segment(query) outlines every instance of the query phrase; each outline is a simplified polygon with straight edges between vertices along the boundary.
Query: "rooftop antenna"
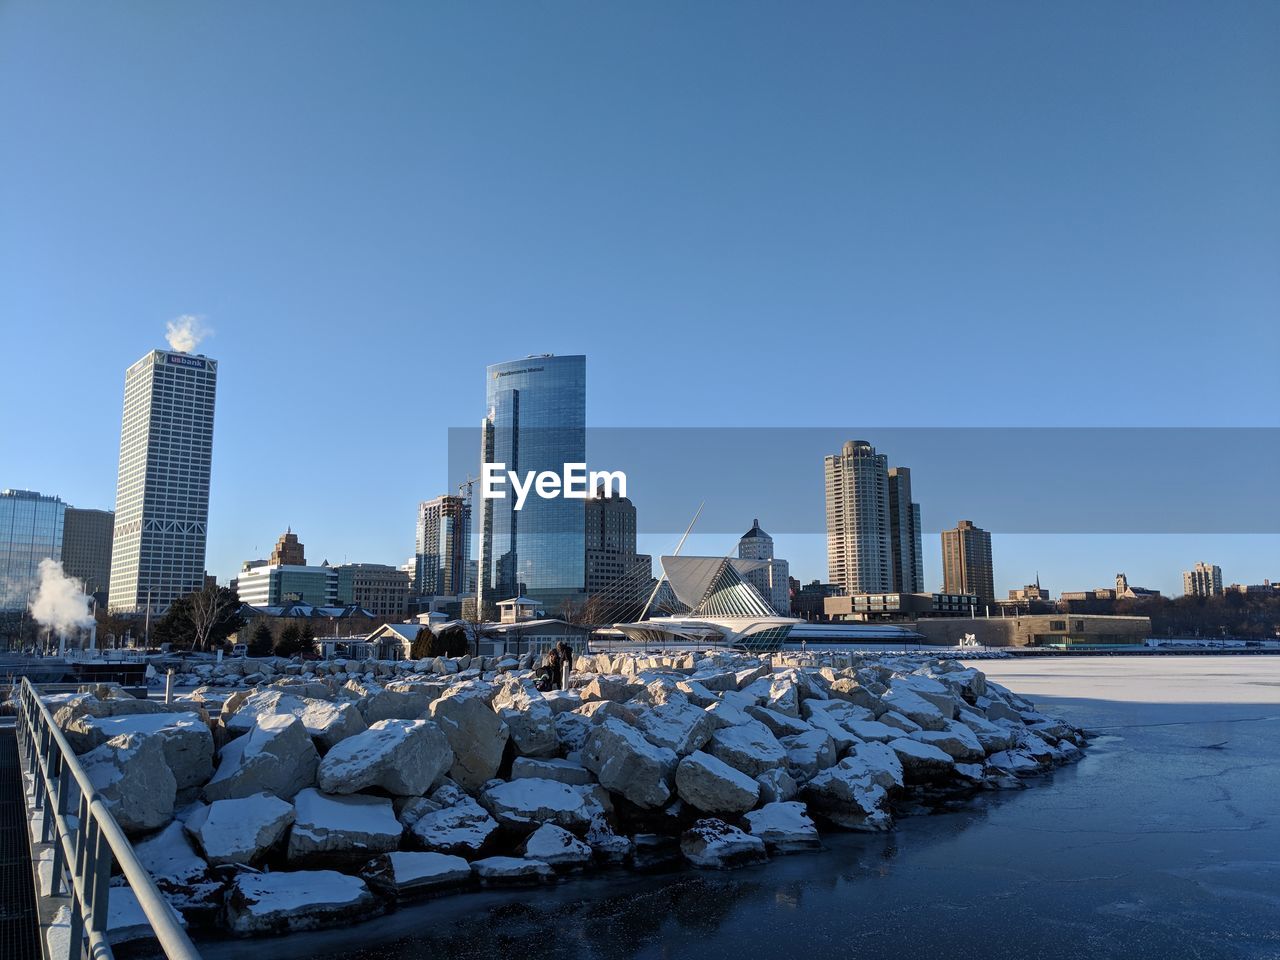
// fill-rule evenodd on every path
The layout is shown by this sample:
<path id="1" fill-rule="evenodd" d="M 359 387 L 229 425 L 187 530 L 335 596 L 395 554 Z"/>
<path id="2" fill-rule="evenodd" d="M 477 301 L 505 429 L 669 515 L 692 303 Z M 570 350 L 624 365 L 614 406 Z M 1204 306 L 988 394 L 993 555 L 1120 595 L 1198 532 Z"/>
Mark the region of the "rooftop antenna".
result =
<path id="1" fill-rule="evenodd" d="M 705 506 L 705 499 L 700 504 L 684 533 L 680 539 L 672 555 L 678 556 L 686 540 Z M 662 584 L 666 579 L 665 568 L 657 581 L 643 610 L 638 620 L 643 621 L 646 617 L 653 602 Z"/>

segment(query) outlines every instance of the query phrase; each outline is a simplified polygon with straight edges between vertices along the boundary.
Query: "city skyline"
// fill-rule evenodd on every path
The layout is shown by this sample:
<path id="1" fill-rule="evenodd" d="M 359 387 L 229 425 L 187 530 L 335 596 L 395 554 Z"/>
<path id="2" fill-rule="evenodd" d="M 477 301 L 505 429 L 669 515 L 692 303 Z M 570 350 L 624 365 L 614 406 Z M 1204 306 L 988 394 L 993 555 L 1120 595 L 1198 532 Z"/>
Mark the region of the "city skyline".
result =
<path id="1" fill-rule="evenodd" d="M 820 22 L 748 3 L 738 21 L 711 11 L 514 11 L 508 31 L 472 8 L 366 11 L 255 9 L 234 25 L 191 9 L 158 19 L 138 11 L 87 9 L 71 20 L 44 6 L 5 6 L 0 82 L 42 93 L 0 103 L 0 118 L 25 148 L 0 157 L 7 215 L 0 227 L 0 303 L 10 357 L 45 358 L 54 332 L 66 346 L 53 381 L 48 362 L 12 363 L 0 387 L 6 422 L 0 484 L 52 494 L 86 509 L 113 506 L 121 371 L 152 345 L 166 322 L 194 313 L 213 331 L 207 349 L 223 359 L 210 507 L 209 570 L 225 581 L 291 523 L 329 560 L 400 562 L 412 552 L 405 521 L 421 500 L 450 492 L 438 437 L 353 395 L 375 379 L 398 411 L 426 409 L 443 426 L 477 422 L 479 370 L 505 356 L 586 353 L 597 371 L 586 397 L 595 425 L 837 425 L 850 419 L 908 426 L 1275 426 L 1279 235 L 1280 126 L 1269 106 L 1279 68 L 1267 39 L 1280 25 L 1280 9 L 1257 7 L 1249 18 L 1201 17 L 1183 10 L 1105 9 L 1104 22 L 1064 8 L 940 10 L 923 19 L 888 9 L 825 8 Z M 998 595 L 1040 573 L 1053 591 L 1108 584 L 1119 569 L 1174 596 L 1190 563 L 1211 556 L 1235 582 L 1275 578 L 1280 535 L 1004 536 L 977 512 L 973 522 L 993 530 Z M 739 520 L 758 515 L 800 580 L 825 579 L 824 539 L 779 531 L 762 502 Z M 324 470 L 319 456 L 288 454 L 293 443 L 394 452 L 403 471 Z M 271 415 L 282 379 L 306 393 L 312 416 L 282 420 Z M 938 538 L 925 536 L 924 588 L 941 586 Z M 700 552 L 730 553 L 734 536 L 694 537 Z M 867 346 L 855 366 L 833 361 L 831 344 Z M 335 36 L 350 40 L 349 57 L 316 56 Z M 642 539 L 640 550 L 661 555 L 675 537 Z M 769 390 L 769 402 L 743 403 L 745 387 Z M 423 345 L 441 350 L 424 373 Z"/>

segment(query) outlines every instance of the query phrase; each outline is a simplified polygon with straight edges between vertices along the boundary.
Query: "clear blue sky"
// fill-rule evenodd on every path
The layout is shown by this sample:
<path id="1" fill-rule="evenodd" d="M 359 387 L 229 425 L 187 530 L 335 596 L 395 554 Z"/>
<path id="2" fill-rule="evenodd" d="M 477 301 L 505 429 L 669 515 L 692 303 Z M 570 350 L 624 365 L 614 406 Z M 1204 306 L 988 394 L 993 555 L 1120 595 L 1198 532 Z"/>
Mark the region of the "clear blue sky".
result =
<path id="1" fill-rule="evenodd" d="M 587 353 L 590 425 L 1277 425 L 1280 289 L 1280 6 L 1273 3 L 343 3 L 10 3 L 0 4 L 0 412 L 0 484 L 57 493 L 79 506 L 112 505 L 124 367 L 162 341 L 166 319 L 196 313 L 215 331 L 201 350 L 221 360 L 208 566 L 225 578 L 292 524 L 314 559 L 400 562 L 411 553 L 415 501 L 444 492 L 446 427 L 474 425 L 483 414 L 483 366 L 534 352 Z M 1121 568 L 1136 583 L 1175 589 L 1180 571 L 1201 557 L 1221 564 L 1229 581 L 1280 577 L 1280 537 L 997 537 L 998 588 L 1040 575 L 1053 590 L 1105 583 Z M 778 538 L 800 577 L 826 576 L 821 538 Z M 939 578 L 936 543 L 926 543 L 927 580 Z"/>

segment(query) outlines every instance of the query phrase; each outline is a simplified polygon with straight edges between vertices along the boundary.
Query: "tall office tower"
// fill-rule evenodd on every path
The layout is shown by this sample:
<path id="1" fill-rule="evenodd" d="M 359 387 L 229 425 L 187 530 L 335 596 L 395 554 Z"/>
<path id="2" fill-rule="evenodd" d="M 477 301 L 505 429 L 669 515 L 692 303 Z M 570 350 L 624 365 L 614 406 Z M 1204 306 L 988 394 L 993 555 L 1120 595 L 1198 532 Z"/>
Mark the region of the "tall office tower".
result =
<path id="1" fill-rule="evenodd" d="M 25 490 L 5 489 L 0 492 L 0 612 L 18 613 L 26 610 L 38 587 L 40 561 L 47 558 L 62 560 L 66 506 L 60 498 Z"/>
<path id="2" fill-rule="evenodd" d="M 335 566 L 336 600 L 339 605 L 346 606 L 354 605 L 367 610 L 377 617 L 397 619 L 405 614 L 410 588 L 410 577 L 402 570 L 394 566 L 372 563 L 349 563 Z"/>
<path id="3" fill-rule="evenodd" d="M 566 463 L 586 463 L 585 404 L 586 356 L 539 355 L 487 367 L 487 414 L 482 423 L 481 463 L 501 464 L 522 476 L 547 470 L 562 475 Z M 509 484 L 504 499 L 482 499 L 482 506 L 477 605 L 483 616 L 491 615 L 497 602 L 521 595 L 533 598 L 552 616 L 565 601 L 582 601 L 585 580 L 584 511 L 580 501 L 561 497 L 546 499 L 531 492 L 519 511 Z"/>
<path id="4" fill-rule="evenodd" d="M 826 456 L 824 461 L 829 579 L 846 595 L 893 591 L 893 558 L 889 509 L 888 460 L 866 441 L 847 441 L 839 454 Z"/>
<path id="5" fill-rule="evenodd" d="M 418 509 L 413 592 L 420 597 L 457 596 L 468 592 L 471 539 L 471 508 L 468 501 L 459 496 L 444 495 L 420 503 Z"/>
<path id="6" fill-rule="evenodd" d="M 893 571 L 893 591 L 901 593 L 925 593 L 922 554 L 922 536 L 919 505 L 912 500 L 910 469 L 905 467 L 891 467 L 888 472 L 889 516 Z"/>
<path id="7" fill-rule="evenodd" d="M 790 616 L 791 607 L 789 562 L 775 557 L 773 538 L 759 527 L 759 519 L 754 519 L 752 528 L 740 539 L 738 547 L 739 559 L 762 561 L 763 567 L 742 574 L 780 616 Z"/>
<path id="8" fill-rule="evenodd" d="M 652 589 L 652 559 L 650 555 L 637 553 L 637 515 L 635 506 L 629 498 L 598 488 L 590 499 L 585 501 L 585 593 L 599 601 L 589 615 L 612 621 L 633 619 L 639 615 Z"/>
<path id="9" fill-rule="evenodd" d="M 980 606 L 994 602 L 994 581 L 990 533 L 975 526 L 971 521 L 961 520 L 955 529 L 942 531 L 942 540 L 944 593 L 977 595 Z"/>
<path id="10" fill-rule="evenodd" d="M 297 535 L 292 533 L 291 528 L 288 528 L 285 534 L 281 535 L 276 544 L 271 555 L 269 563 L 273 566 L 287 565 L 292 566 L 306 566 L 304 545 L 300 543 Z"/>
<path id="11" fill-rule="evenodd" d="M 1183 573 L 1184 595 L 1206 597 L 1223 595 L 1224 591 L 1221 568 L 1217 565 L 1208 564 L 1204 562 L 1197 562 L 1192 570 Z"/>
<path id="12" fill-rule="evenodd" d="M 65 574 L 82 583 L 85 593 L 96 596 L 103 605 L 109 588 L 114 517 L 112 510 L 80 509 L 68 506 L 65 513 L 62 559 Z"/>
<path id="13" fill-rule="evenodd" d="M 114 612 L 165 611 L 172 602 L 202 588 L 204 579 L 217 362 L 201 355 L 154 350 L 127 369 L 126 375 L 108 608 Z"/>

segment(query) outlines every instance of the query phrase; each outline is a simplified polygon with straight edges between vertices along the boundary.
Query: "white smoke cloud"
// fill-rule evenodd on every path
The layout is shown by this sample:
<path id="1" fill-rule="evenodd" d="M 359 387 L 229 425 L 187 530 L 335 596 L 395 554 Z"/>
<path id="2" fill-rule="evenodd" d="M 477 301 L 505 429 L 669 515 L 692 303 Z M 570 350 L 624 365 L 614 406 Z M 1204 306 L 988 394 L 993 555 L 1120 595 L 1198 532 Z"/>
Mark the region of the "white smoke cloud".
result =
<path id="1" fill-rule="evenodd" d="M 93 625 L 95 619 L 89 612 L 90 598 L 81 592 L 78 582 L 66 575 L 60 562 L 46 558 L 39 563 L 40 584 L 35 598 L 31 603 L 31 613 L 35 620 L 59 633 L 65 632 L 75 628 L 87 628 Z"/>
<path id="2" fill-rule="evenodd" d="M 201 318 L 190 314 L 180 316 L 166 323 L 166 339 L 171 349 L 178 352 L 190 353 L 195 351 L 202 340 L 213 332 L 205 327 Z"/>

